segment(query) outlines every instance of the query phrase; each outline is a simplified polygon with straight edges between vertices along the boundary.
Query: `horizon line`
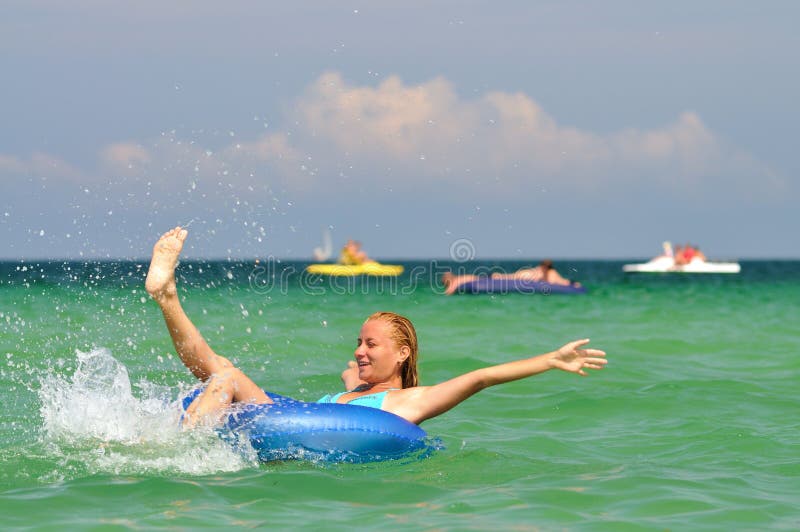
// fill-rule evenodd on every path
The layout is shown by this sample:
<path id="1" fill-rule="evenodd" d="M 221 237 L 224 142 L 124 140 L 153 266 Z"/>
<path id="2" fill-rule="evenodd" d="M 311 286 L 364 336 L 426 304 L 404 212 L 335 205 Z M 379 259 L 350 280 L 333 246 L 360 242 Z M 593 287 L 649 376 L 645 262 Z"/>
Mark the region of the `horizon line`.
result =
<path id="1" fill-rule="evenodd" d="M 436 261 L 462 263 L 493 261 L 540 261 L 546 259 L 558 261 L 649 261 L 653 256 L 608 256 L 588 257 L 584 256 L 564 257 L 545 256 L 535 257 L 507 257 L 497 256 L 493 257 L 476 258 L 465 261 L 461 261 L 450 257 L 404 257 L 376 258 L 375 261 L 385 265 L 394 262 L 423 261 Z M 17 262 L 23 263 L 42 262 L 149 262 L 152 257 L 113 257 L 109 256 L 83 257 L 0 257 L 0 262 L 10 263 Z M 181 262 L 203 261 L 218 262 L 228 261 L 234 262 L 274 260 L 289 262 L 306 262 L 310 264 L 337 264 L 330 261 L 316 261 L 312 258 L 277 257 L 270 255 L 262 257 L 256 256 L 192 256 L 181 258 Z M 712 257 L 708 262 L 755 261 L 800 261 L 800 255 L 794 256 L 768 256 L 744 256 L 736 258 L 718 257 Z"/>

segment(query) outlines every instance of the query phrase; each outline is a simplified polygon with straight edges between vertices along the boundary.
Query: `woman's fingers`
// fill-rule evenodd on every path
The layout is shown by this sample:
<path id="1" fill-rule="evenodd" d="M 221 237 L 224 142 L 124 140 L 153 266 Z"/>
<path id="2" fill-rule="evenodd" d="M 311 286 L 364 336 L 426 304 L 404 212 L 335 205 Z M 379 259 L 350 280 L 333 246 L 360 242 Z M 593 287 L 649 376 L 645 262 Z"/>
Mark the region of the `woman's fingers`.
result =
<path id="1" fill-rule="evenodd" d="M 604 365 L 608 363 L 608 360 L 605 358 L 586 357 L 584 360 L 585 363 L 589 363 L 598 364 Z"/>
<path id="2" fill-rule="evenodd" d="M 587 339 L 582 339 L 571 342 L 570 343 L 571 347 L 576 348 L 578 348 L 589 343 L 591 339 L 585 338 Z"/>

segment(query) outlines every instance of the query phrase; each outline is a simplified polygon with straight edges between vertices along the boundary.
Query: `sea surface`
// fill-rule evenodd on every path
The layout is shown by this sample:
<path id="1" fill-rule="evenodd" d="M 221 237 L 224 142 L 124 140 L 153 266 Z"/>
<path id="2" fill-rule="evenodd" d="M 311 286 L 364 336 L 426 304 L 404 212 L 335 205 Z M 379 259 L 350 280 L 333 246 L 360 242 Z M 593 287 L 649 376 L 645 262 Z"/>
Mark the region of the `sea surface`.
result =
<path id="1" fill-rule="evenodd" d="M 509 530 L 798 530 L 800 520 L 800 261 L 744 261 L 739 275 L 623 275 L 620 261 L 556 261 L 560 272 L 587 285 L 587 295 L 441 295 L 441 271 L 514 270 L 525 262 L 412 262 L 400 279 L 335 279 L 303 276 L 304 262 L 183 262 L 179 268 L 179 288 L 188 314 L 216 351 L 225 354 L 266 389 L 308 401 L 341 389 L 339 374 L 352 355 L 360 324 L 372 311 L 391 310 L 408 316 L 416 325 L 421 347 L 420 373 L 423 384 L 437 383 L 467 371 L 550 351 L 573 339 L 591 338 L 591 345 L 608 352 L 609 366 L 586 377 L 555 371 L 486 390 L 423 426 L 443 447 L 427 457 L 363 464 L 292 461 L 263 463 L 232 449 L 212 433 L 178 430 L 176 400 L 195 383 L 175 355 L 158 309 L 143 290 L 144 262 L 0 262 L 0 512 L 3 529 L 36 529 L 245 527 L 332 530 L 374 529 Z"/>

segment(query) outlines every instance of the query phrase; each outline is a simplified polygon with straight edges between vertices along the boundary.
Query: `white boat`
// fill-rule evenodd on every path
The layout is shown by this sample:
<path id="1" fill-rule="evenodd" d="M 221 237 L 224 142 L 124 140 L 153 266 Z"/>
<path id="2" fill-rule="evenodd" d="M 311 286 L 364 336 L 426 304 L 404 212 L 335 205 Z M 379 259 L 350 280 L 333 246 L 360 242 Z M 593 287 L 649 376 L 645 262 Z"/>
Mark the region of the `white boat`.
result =
<path id="1" fill-rule="evenodd" d="M 739 273 L 741 269 L 740 265 L 735 262 L 713 262 L 701 260 L 696 258 L 687 264 L 681 265 L 676 265 L 673 258 L 668 256 L 659 256 L 645 263 L 633 264 L 627 264 L 623 266 L 623 271 L 629 273 L 700 273 L 731 274 Z"/>

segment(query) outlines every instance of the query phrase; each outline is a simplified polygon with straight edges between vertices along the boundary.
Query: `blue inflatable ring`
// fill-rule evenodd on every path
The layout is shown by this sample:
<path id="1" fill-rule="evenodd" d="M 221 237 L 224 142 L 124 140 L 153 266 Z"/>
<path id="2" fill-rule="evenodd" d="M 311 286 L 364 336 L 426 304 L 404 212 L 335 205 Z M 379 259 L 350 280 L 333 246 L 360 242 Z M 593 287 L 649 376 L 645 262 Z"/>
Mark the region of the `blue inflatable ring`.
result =
<path id="1" fill-rule="evenodd" d="M 429 449 L 425 430 L 397 415 L 379 409 L 349 404 L 303 402 L 266 391 L 274 404 L 237 404 L 227 418 L 220 434 L 236 446 L 244 439 L 257 453 L 260 460 L 265 461 L 304 459 L 343 462 L 363 462 L 395 459 Z M 196 389 L 182 400 L 184 411 L 203 389 Z"/>

